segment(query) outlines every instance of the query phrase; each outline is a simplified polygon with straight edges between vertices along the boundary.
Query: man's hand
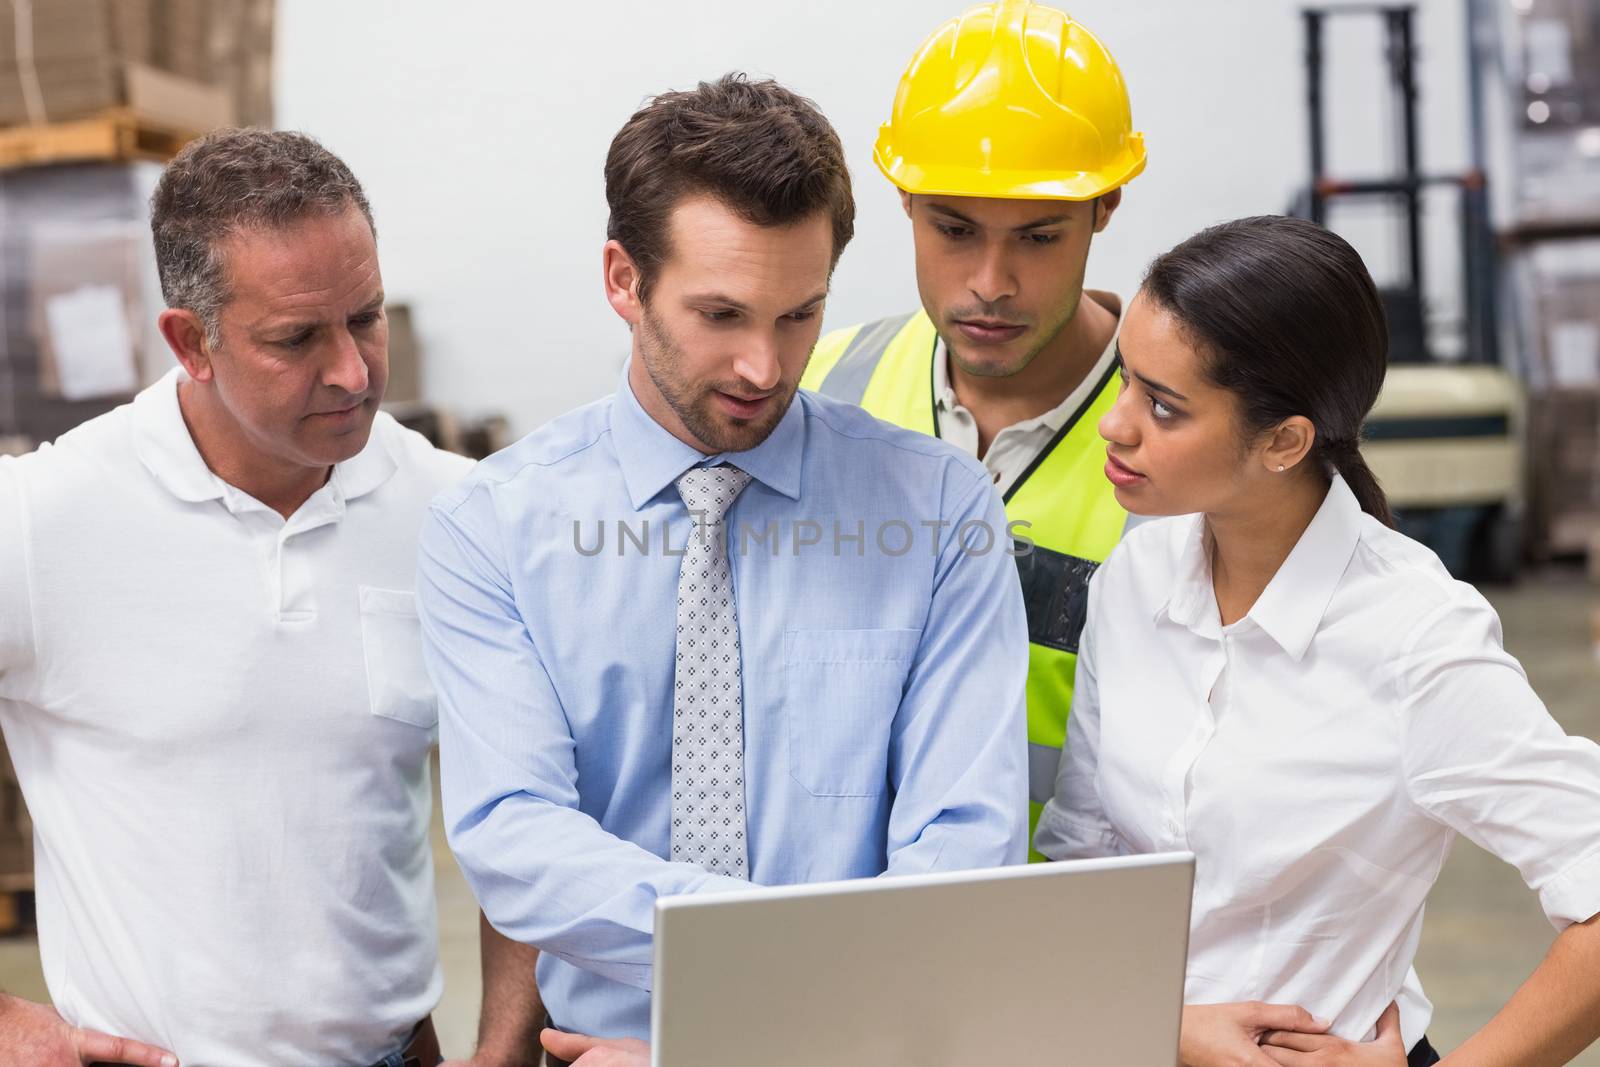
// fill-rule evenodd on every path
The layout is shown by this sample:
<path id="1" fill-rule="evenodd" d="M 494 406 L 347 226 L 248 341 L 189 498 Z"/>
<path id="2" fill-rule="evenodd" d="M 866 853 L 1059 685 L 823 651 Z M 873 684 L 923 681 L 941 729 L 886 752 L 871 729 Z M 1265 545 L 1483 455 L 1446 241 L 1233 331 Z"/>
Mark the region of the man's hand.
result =
<path id="1" fill-rule="evenodd" d="M 178 1067 L 178 1059 L 170 1052 L 127 1039 L 73 1027 L 67 1024 L 53 1008 L 17 998 L 0 996 L 0 1061 L 8 1067 L 80 1067 L 92 1063 L 125 1064 L 135 1067 Z"/>
<path id="2" fill-rule="evenodd" d="M 634 1039 L 601 1039 L 545 1028 L 540 1036 L 544 1048 L 552 1055 L 577 1067 L 650 1067 L 650 1048 L 648 1043 Z"/>
<path id="3" fill-rule="evenodd" d="M 1405 1067 L 1408 1057 L 1401 1034 L 1398 1005 L 1391 1004 L 1379 1021 L 1375 1038 L 1370 1042 L 1353 1042 L 1333 1036 L 1271 1030 L 1262 1037 L 1262 1049 L 1275 1063 L 1291 1067 L 1309 1067 L 1314 1064 L 1318 1067 Z"/>
<path id="4" fill-rule="evenodd" d="M 1330 1024 L 1313 1016 L 1302 1007 L 1249 1002 L 1211 1005 L 1187 1005 L 1183 1008 L 1180 1043 L 1180 1067 L 1272 1067 L 1276 1064 L 1301 1061 L 1278 1061 L 1262 1049 L 1259 1043 L 1266 1034 L 1323 1035 Z"/>

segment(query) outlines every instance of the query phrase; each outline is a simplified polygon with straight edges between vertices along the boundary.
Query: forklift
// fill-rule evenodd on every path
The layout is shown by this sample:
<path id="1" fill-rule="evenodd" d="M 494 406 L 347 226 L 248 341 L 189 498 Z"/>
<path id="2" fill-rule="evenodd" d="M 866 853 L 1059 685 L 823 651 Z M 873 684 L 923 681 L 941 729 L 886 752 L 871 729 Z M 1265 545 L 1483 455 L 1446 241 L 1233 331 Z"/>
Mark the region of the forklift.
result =
<path id="1" fill-rule="evenodd" d="M 1468 40 L 1473 167 L 1461 174 L 1424 175 L 1419 166 L 1415 25 L 1415 5 L 1375 5 L 1304 8 L 1309 115 L 1310 181 L 1289 212 L 1327 227 L 1332 204 L 1356 199 L 1390 205 L 1402 234 L 1399 280 L 1379 287 L 1390 334 L 1390 364 L 1382 392 L 1364 429 L 1362 452 L 1388 496 L 1399 530 L 1431 547 L 1454 577 L 1469 581 L 1508 582 L 1515 579 L 1523 553 L 1523 434 L 1525 401 L 1520 382 L 1501 365 L 1496 317 L 1497 261 L 1483 161 L 1481 82 L 1474 40 Z M 1328 174 L 1323 90 L 1325 26 L 1334 17 L 1375 17 L 1382 21 L 1387 83 L 1392 94 L 1398 158 L 1390 176 L 1342 180 Z M 1465 345 L 1458 359 L 1443 359 L 1434 341 L 1424 289 L 1423 194 L 1429 187 L 1455 187 L 1459 198 Z"/>

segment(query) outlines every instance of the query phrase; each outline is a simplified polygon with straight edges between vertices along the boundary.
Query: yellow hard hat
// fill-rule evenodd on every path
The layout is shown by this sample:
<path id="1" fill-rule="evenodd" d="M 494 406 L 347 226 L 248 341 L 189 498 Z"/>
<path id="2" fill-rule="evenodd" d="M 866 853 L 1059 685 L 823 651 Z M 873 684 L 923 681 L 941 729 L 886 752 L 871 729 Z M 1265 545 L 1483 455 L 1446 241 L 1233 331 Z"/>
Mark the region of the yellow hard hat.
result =
<path id="1" fill-rule="evenodd" d="M 873 160 L 890 181 L 909 193 L 1028 199 L 1090 200 L 1126 183 L 1143 169 L 1146 159 L 1143 135 L 1133 131 L 1127 89 L 1117 64 L 1099 40 L 1063 11 L 1027 0 L 1001 0 L 976 6 L 938 28 L 919 49 L 900 81 L 890 120 L 881 127 Z"/>

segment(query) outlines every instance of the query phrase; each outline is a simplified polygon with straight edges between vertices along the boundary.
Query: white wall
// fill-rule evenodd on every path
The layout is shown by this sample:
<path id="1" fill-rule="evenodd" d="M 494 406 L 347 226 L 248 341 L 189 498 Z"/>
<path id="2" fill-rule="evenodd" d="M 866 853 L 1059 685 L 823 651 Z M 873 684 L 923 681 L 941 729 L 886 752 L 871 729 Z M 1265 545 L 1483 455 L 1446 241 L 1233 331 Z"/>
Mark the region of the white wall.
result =
<path id="1" fill-rule="evenodd" d="M 840 263 L 826 317 L 831 327 L 912 308 L 916 299 L 906 224 L 893 191 L 871 164 L 870 149 L 904 66 L 921 38 L 964 5 L 961 0 L 814 0 L 803 4 L 745 0 L 630 0 L 588 5 L 486 0 L 445 5 L 434 0 L 280 0 L 277 95 L 280 125 L 313 133 L 347 161 L 366 185 L 377 215 L 385 280 L 392 298 L 413 303 L 426 355 L 425 391 L 433 400 L 468 412 L 505 411 L 519 433 L 613 388 L 629 337 L 602 299 L 599 266 L 606 213 L 600 170 L 610 138 L 646 95 L 739 69 L 775 78 L 815 99 L 841 132 L 857 187 L 858 234 Z M 1079 0 L 1065 5 L 1117 55 L 1130 86 L 1136 127 L 1146 132 L 1151 161 L 1092 255 L 1089 283 L 1130 294 L 1149 258 L 1211 222 L 1252 213 L 1282 211 L 1307 172 L 1300 6 L 1287 0 Z M 1359 20 L 1333 34 L 1333 168 L 1373 172 L 1389 142 L 1375 20 Z M 1431 170 L 1461 167 L 1466 158 L 1463 19 L 1459 0 L 1421 0 L 1424 166 Z M 1379 274 L 1395 243 L 1381 225 L 1362 225 L 1358 211 L 1349 228 Z M 1435 259 L 1434 280 L 1447 292 L 1454 265 Z M 1445 255 L 1454 219 L 1442 215 L 1438 226 Z"/>

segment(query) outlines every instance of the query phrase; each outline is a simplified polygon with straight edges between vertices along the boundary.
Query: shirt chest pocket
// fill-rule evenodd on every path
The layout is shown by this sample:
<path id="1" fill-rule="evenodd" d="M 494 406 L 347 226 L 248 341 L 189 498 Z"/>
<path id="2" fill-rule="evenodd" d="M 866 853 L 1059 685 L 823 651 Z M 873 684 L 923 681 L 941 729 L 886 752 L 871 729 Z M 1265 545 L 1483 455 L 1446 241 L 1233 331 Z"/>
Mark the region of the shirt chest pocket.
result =
<path id="1" fill-rule="evenodd" d="M 876 797 L 886 790 L 889 737 L 920 634 L 918 630 L 870 629 L 791 631 L 784 633 L 785 715 L 788 725 L 789 773 L 812 795 L 836 797 Z"/>
<path id="2" fill-rule="evenodd" d="M 436 727 L 438 719 L 436 696 L 424 666 L 419 620 L 412 591 L 360 586 L 359 591 L 362 640 L 371 714 L 428 729 Z"/>

